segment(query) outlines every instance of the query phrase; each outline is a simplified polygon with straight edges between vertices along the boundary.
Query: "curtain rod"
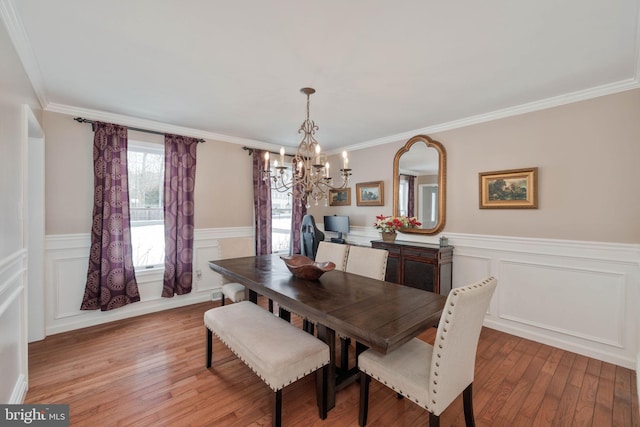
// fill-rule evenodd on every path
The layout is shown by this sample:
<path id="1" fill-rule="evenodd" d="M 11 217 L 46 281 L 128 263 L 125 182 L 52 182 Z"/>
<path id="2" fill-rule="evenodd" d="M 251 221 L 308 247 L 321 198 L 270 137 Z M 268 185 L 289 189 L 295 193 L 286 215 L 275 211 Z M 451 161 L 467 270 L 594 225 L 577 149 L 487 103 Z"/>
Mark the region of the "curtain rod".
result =
<path id="1" fill-rule="evenodd" d="M 143 129 L 131 127 L 126 127 L 129 129 L 134 131 L 138 131 L 148 133 L 159 135 L 165 135 L 165 133 L 157 131 Z M 77 118 L 72 119 L 80 123 L 87 123 L 91 124 L 95 123 L 95 121 L 79 117 L 75 117 Z M 201 139 L 197 139 L 197 142 L 201 143 L 205 142 L 205 140 L 200 138 Z"/>
<path id="2" fill-rule="evenodd" d="M 248 151 L 248 155 L 252 155 L 254 150 L 258 150 L 257 149 L 245 146 L 243 146 L 242 149 Z M 271 154 L 278 155 L 279 157 L 280 153 L 279 152 L 271 151 L 267 151 Z M 292 157 L 294 157 L 294 155 L 285 153 L 285 156 Z M 267 150 L 262 150 L 265 151 Z"/>

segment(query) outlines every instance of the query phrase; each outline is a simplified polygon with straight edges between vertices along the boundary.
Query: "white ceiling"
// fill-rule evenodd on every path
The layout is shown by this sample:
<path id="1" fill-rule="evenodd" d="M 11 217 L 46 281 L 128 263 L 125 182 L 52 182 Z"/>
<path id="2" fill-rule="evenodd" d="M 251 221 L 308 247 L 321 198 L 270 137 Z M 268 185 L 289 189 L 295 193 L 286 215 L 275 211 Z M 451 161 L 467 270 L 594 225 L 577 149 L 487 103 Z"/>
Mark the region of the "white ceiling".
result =
<path id="1" fill-rule="evenodd" d="M 312 2 L 296 0 L 56 0 L 0 0 L 5 15 L 17 21 L 8 28 L 43 106 L 49 110 L 112 113 L 201 131 L 238 143 L 260 142 L 295 147 L 299 142 L 298 129 L 305 116 L 305 97 L 298 90 L 309 85 L 318 91 L 311 98 L 311 117 L 320 126 L 316 137 L 327 151 L 401 139 L 417 134 L 638 87 L 638 32 L 639 0 L 434 1 L 422 0 L 325 0 Z"/>

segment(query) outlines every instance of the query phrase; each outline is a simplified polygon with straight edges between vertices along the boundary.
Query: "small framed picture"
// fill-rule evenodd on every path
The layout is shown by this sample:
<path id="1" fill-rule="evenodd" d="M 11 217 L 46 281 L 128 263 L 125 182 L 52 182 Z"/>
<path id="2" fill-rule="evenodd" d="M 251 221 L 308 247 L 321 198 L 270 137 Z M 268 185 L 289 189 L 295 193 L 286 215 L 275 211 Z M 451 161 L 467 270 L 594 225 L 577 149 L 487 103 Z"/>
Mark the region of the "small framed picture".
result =
<path id="1" fill-rule="evenodd" d="M 538 167 L 488 172 L 479 173 L 479 209 L 503 209 L 507 208 L 521 209 L 525 208 L 538 209 L 538 192 L 537 183 Z"/>
<path id="2" fill-rule="evenodd" d="M 334 190 L 330 190 L 329 195 L 329 206 L 351 206 L 351 188 L 344 188 L 346 189 Z"/>
<path id="3" fill-rule="evenodd" d="M 375 181 L 356 184 L 356 192 L 357 206 L 384 206 L 384 181 Z"/>

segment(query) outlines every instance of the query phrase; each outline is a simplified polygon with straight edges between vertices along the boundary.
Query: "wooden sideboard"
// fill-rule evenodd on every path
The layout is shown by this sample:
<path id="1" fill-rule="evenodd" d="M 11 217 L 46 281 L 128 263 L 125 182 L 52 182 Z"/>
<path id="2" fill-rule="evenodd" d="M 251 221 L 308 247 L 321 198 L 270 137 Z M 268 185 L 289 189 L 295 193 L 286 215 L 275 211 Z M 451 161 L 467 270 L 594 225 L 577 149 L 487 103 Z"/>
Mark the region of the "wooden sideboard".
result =
<path id="1" fill-rule="evenodd" d="M 372 248 L 384 249 L 389 252 L 385 280 L 396 283 L 445 295 L 452 289 L 452 274 L 453 246 L 440 247 L 436 244 L 432 244 L 400 241 L 390 242 L 376 240 L 371 242 Z"/>

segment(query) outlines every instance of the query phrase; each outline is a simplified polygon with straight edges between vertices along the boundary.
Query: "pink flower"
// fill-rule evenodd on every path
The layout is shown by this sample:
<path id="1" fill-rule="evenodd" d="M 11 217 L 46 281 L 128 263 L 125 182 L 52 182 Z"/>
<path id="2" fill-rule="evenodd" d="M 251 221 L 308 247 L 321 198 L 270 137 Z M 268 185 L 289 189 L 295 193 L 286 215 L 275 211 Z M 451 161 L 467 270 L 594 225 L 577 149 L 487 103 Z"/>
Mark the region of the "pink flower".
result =
<path id="1" fill-rule="evenodd" d="M 414 228 L 419 226 L 422 224 L 414 217 L 409 217 L 403 216 L 395 217 L 391 216 L 377 215 L 374 225 L 375 228 L 383 232 L 395 232 L 404 228 Z"/>

